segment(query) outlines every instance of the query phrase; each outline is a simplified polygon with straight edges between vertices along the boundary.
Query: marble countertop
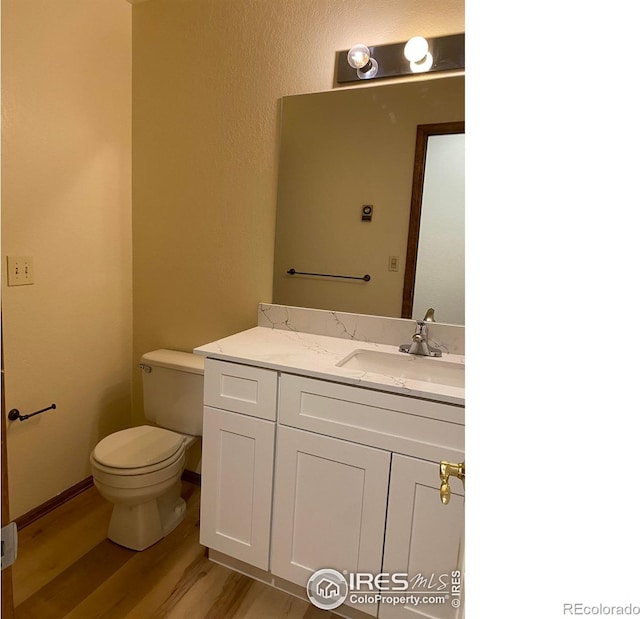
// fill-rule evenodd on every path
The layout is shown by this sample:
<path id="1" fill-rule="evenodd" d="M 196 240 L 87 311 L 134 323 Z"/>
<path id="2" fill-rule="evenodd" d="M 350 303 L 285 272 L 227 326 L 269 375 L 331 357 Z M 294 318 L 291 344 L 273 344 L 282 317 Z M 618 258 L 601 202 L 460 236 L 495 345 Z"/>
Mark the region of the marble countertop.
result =
<path id="1" fill-rule="evenodd" d="M 281 330 L 258 326 L 194 349 L 194 353 L 220 360 L 267 368 L 283 372 L 327 380 L 409 396 L 460 405 L 465 404 L 465 389 L 433 382 L 404 378 L 341 367 L 335 365 L 356 350 L 372 350 L 399 355 L 398 346 L 351 340 L 294 331 Z M 464 355 L 444 354 L 438 361 L 464 364 Z"/>

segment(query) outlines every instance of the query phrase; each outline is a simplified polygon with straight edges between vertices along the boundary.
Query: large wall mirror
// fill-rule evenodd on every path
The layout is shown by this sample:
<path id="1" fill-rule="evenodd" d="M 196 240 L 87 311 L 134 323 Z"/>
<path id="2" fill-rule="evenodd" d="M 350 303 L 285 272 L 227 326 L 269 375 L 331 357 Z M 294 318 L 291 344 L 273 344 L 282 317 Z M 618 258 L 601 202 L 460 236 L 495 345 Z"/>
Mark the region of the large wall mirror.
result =
<path id="1" fill-rule="evenodd" d="M 280 304 L 395 317 L 407 316 L 407 290 L 405 286 L 408 244 L 415 245 L 416 256 L 420 239 L 436 239 L 448 246 L 455 241 L 462 249 L 462 259 L 454 265 L 448 257 L 430 269 L 441 286 L 443 297 L 430 304 L 435 308 L 437 323 L 464 324 L 464 222 L 457 215 L 458 227 L 453 227 L 450 216 L 427 217 L 411 234 L 410 229 L 420 126 L 458 126 L 452 133 L 457 135 L 464 120 L 464 75 L 391 84 L 287 97 L 282 99 L 282 109 L 273 293 L 273 302 Z M 426 169 L 422 176 L 424 195 L 422 214 L 424 220 L 431 154 L 444 149 L 426 144 Z M 429 274 L 429 260 L 419 260 L 414 278 L 419 280 L 421 271 Z M 449 176 L 464 184 L 463 169 Z M 424 303 L 416 286 L 415 302 Z M 448 198 L 437 208 L 447 210 Z M 443 177 L 434 166 L 432 177 Z M 464 202 L 464 189 L 456 194 Z M 416 316 L 428 308 L 415 308 Z M 364 276 L 369 275 L 371 280 L 356 279 Z M 368 217 L 366 206 L 373 207 Z M 462 267 L 462 292 L 459 284 Z M 291 269 L 304 274 L 290 274 Z M 430 252 L 420 249 L 425 257 Z"/>

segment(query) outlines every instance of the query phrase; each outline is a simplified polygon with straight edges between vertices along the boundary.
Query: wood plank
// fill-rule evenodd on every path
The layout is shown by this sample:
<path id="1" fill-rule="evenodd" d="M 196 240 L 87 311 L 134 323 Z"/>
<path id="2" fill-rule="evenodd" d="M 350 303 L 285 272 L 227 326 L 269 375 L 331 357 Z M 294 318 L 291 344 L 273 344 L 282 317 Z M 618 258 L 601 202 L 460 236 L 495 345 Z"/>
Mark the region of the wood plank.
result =
<path id="1" fill-rule="evenodd" d="M 20 531 L 18 535 L 19 541 L 20 556 L 14 567 L 14 594 L 16 607 L 20 605 L 34 593 L 48 584 L 106 538 L 112 505 L 100 496 L 94 486 L 84 492 Z"/>
<path id="2" fill-rule="evenodd" d="M 179 599 L 174 599 L 170 608 L 166 605 L 159 607 L 153 617 L 173 617 L 177 618 L 188 617 L 200 619 L 209 616 L 213 605 L 220 597 L 229 577 L 235 574 L 231 570 L 211 562 L 203 556 L 198 565 L 201 576 Z M 142 615 L 133 611 L 128 619 L 136 619 Z"/>
<path id="3" fill-rule="evenodd" d="M 236 619 L 278 619 L 284 617 L 288 619 L 303 619 L 309 603 L 265 584 L 256 582 L 242 601 L 235 616 Z M 328 619 L 324 615 L 322 619 Z"/>
<path id="4" fill-rule="evenodd" d="M 118 546 L 109 540 L 105 539 L 67 569 L 61 573 L 38 591 L 38 595 L 33 595 L 16 608 L 16 619 L 58 619 L 63 617 L 117 571 L 134 555 L 135 551 Z"/>
<path id="5" fill-rule="evenodd" d="M 326 611 L 309 604 L 308 608 L 303 617 L 303 619 L 340 619 L 340 617 L 331 612 Z"/>
<path id="6" fill-rule="evenodd" d="M 214 570 L 215 565 L 206 559 L 202 548 L 194 537 L 190 537 L 183 547 L 178 549 L 167 571 L 162 574 L 144 596 L 140 598 L 132 609 L 125 615 L 126 619 L 148 618 L 169 616 L 173 611 L 183 603 L 184 598 L 189 596 L 191 592 L 202 587 L 202 583 L 208 576 L 210 571 Z M 185 613 L 185 616 L 199 617 L 195 614 Z"/>
<path id="7" fill-rule="evenodd" d="M 236 612 L 247 593 L 255 582 L 250 578 L 244 575 L 231 571 L 225 580 L 220 594 L 214 599 L 210 609 L 205 616 L 208 619 L 221 619 L 230 617 L 234 617 Z"/>
<path id="8" fill-rule="evenodd" d="M 167 573 L 141 601 L 126 615 L 126 619 L 135 619 L 142 617 L 150 619 L 173 616 L 181 616 L 200 617 L 198 613 L 188 611 L 184 612 L 185 599 L 194 594 L 208 576 L 210 572 L 215 571 L 215 566 L 207 561 L 199 549 L 192 547 L 190 555 L 194 553 L 198 554 L 191 562 L 183 568 L 177 578 L 172 571 Z"/>

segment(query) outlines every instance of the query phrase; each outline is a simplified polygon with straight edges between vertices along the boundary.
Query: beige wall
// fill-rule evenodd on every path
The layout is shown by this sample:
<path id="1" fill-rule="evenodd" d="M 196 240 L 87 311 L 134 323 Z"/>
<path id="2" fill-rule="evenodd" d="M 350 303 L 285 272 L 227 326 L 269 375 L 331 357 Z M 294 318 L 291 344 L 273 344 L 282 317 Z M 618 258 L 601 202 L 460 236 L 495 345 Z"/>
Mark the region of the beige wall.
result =
<path id="1" fill-rule="evenodd" d="M 281 96 L 333 89 L 335 52 L 362 40 L 376 44 L 402 41 L 418 33 L 434 36 L 464 32 L 464 1 L 441 2 L 434 0 L 190 0 L 153 0 L 133 6 L 134 74 L 133 119 L 134 279 L 134 360 L 144 351 L 162 346 L 186 350 L 256 324 L 258 302 L 271 300 L 278 156 L 278 107 Z M 134 375 L 136 417 L 141 420 L 140 378 Z"/>
<path id="2" fill-rule="evenodd" d="M 131 109 L 131 5 L 113 0 L 2 0 L 2 297 L 7 409 L 18 407 L 23 415 L 56 402 L 57 409 L 24 422 L 8 422 L 8 465 L 12 517 L 16 518 L 90 475 L 89 454 L 96 442 L 105 435 L 130 423 L 131 399 Z M 35 285 L 6 287 L 6 255 L 34 256 Z"/>

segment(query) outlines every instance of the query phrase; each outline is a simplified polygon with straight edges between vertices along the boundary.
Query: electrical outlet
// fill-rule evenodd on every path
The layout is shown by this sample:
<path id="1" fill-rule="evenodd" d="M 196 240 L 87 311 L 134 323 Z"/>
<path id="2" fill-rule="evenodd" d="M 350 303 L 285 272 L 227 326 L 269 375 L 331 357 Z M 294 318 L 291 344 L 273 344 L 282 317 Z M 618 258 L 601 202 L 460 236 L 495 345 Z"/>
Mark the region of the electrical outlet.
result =
<path id="1" fill-rule="evenodd" d="M 34 284 L 34 278 L 33 257 L 29 256 L 11 256 L 7 258 L 7 265 L 8 285 L 11 286 L 27 285 Z"/>
<path id="2" fill-rule="evenodd" d="M 399 268 L 399 260 L 398 256 L 389 256 L 388 265 L 388 270 L 392 272 L 397 272 Z"/>

